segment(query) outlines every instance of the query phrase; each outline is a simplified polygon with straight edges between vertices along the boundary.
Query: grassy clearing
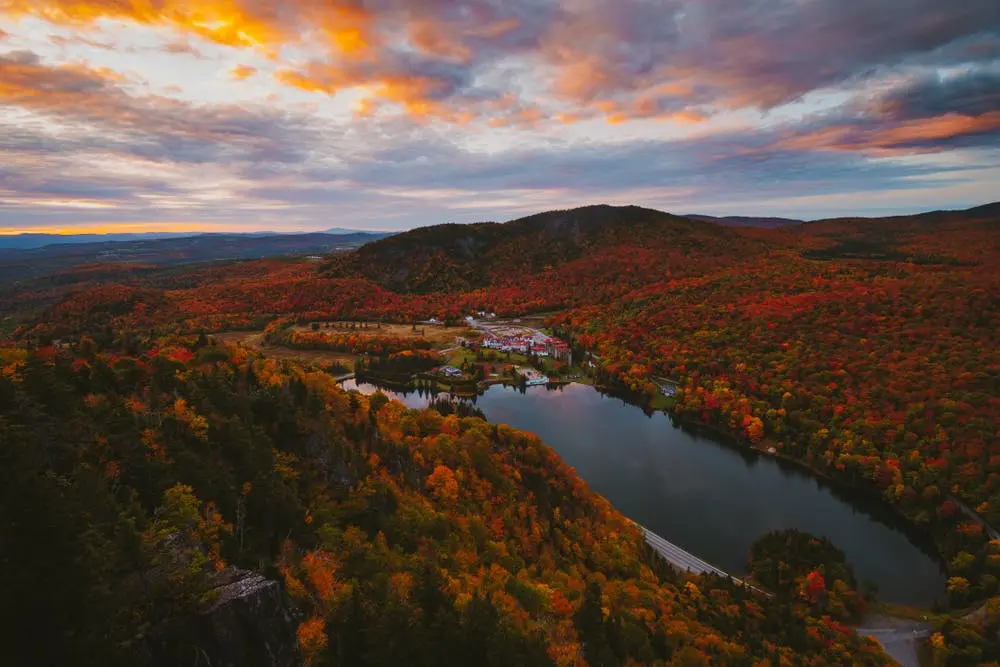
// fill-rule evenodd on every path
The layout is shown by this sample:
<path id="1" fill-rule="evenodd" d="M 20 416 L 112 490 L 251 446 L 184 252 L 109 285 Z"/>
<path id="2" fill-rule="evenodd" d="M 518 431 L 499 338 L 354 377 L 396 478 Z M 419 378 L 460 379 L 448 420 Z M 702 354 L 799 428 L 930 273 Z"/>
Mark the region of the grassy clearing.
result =
<path id="1" fill-rule="evenodd" d="M 461 367 L 464 362 L 475 363 L 476 359 L 476 355 L 474 351 L 464 347 L 460 347 L 450 352 L 446 360 L 447 365 L 451 365 L 457 367 Z"/>
<path id="2" fill-rule="evenodd" d="M 461 327 L 445 327 L 441 325 L 418 324 L 415 332 L 412 325 L 367 323 L 367 327 L 358 322 L 352 329 L 351 322 L 329 322 L 329 324 L 323 321 L 315 331 L 319 333 L 342 334 L 348 333 L 362 339 L 374 337 L 394 337 L 403 339 L 422 340 L 429 340 L 435 349 L 443 350 L 455 347 L 457 338 L 475 335 L 474 331 Z M 265 344 L 263 331 L 236 331 L 212 335 L 228 344 L 242 344 L 262 352 L 272 358 L 282 360 L 292 360 L 304 363 L 316 362 L 321 364 L 340 363 L 350 368 L 360 356 L 347 353 L 324 350 L 303 350 Z M 314 331 L 311 324 L 294 327 L 295 331 Z M 455 364 L 461 365 L 461 359 Z"/>
<path id="3" fill-rule="evenodd" d="M 230 332 L 221 334 L 214 334 L 212 337 L 231 345 L 242 344 L 253 349 L 257 350 L 274 359 L 296 361 L 302 363 L 315 363 L 324 364 L 339 363 L 351 368 L 358 356 L 340 352 L 319 350 L 301 350 L 278 346 L 265 345 L 263 340 L 264 332 Z"/>
<path id="4" fill-rule="evenodd" d="M 369 322 L 364 325 L 357 323 L 352 329 L 351 322 L 343 321 L 334 322 L 319 322 L 319 328 L 315 329 L 310 325 L 295 326 L 293 330 L 302 332 L 313 331 L 320 333 L 343 334 L 348 333 L 362 339 L 380 336 L 385 337 L 393 337 L 402 339 L 427 340 L 437 349 L 447 349 L 457 345 L 457 338 L 476 335 L 475 331 L 462 327 L 446 327 L 442 325 L 422 324 L 413 325 L 401 324 L 380 324 Z"/>

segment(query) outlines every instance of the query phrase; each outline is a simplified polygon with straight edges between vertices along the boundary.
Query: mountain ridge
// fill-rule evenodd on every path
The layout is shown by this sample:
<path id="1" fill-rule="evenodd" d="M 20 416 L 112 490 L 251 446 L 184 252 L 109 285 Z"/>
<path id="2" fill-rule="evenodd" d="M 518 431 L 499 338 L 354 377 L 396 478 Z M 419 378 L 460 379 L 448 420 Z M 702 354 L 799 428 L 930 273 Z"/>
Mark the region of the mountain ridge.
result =
<path id="1" fill-rule="evenodd" d="M 737 227 L 755 227 L 767 229 L 777 229 L 803 224 L 804 220 L 780 217 L 734 216 L 722 216 L 722 217 L 698 214 L 686 214 L 685 217 L 726 226 Z"/>
<path id="2" fill-rule="evenodd" d="M 276 236 L 297 236 L 317 234 L 338 236 L 362 234 L 375 236 L 381 238 L 391 232 L 367 230 L 359 230 L 336 227 L 319 231 L 284 232 L 278 231 L 228 232 L 218 232 L 206 231 L 184 232 L 86 233 L 79 234 L 45 233 L 30 232 L 0 235 L 0 250 L 30 250 L 56 245 L 77 245 L 99 243 L 116 243 L 143 242 L 200 237 L 223 237 L 264 238 Z"/>
<path id="3" fill-rule="evenodd" d="M 451 223 L 422 227 L 373 242 L 347 257 L 331 262 L 329 269 L 332 274 L 358 274 L 390 289 L 417 292 L 430 292 L 445 289 L 475 289 L 552 269 L 587 256 L 599 257 L 606 249 L 626 247 L 641 249 L 673 247 L 698 252 L 712 251 L 712 246 L 724 247 L 735 233 L 721 226 L 639 206 L 613 206 L 600 204 L 568 209 L 548 211 L 505 222 Z"/>

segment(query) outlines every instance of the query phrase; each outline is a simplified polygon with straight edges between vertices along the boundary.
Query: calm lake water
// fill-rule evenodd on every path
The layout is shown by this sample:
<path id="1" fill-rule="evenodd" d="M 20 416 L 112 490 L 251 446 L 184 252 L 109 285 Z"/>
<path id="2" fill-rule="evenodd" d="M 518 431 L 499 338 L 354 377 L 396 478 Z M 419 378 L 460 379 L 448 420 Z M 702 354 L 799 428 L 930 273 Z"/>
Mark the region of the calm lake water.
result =
<path id="1" fill-rule="evenodd" d="M 677 427 L 665 413 L 646 415 L 641 409 L 584 385 L 572 384 L 553 390 L 540 385 L 522 390 L 497 385 L 474 401 L 489 420 L 536 433 L 563 457 L 594 490 L 609 499 L 618 510 L 684 549 L 734 575 L 745 574 L 750 547 L 761 534 L 775 529 L 796 528 L 831 539 L 846 555 L 860 582 L 874 582 L 881 598 L 891 602 L 929 607 L 935 599 L 943 598 L 945 577 L 938 563 L 896 517 L 882 505 L 835 488 L 786 463 L 739 449 Z M 384 392 L 413 408 L 424 408 L 430 400 L 426 394 Z M 372 393 L 377 387 L 346 381 L 343 388 Z"/>

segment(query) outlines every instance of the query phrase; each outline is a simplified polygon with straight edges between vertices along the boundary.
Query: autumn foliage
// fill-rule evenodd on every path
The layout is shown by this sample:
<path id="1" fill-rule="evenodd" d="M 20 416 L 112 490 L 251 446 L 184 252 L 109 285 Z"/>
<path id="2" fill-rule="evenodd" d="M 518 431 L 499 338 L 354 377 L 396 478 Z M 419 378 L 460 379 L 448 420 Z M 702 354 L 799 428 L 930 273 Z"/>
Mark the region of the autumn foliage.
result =
<path id="1" fill-rule="evenodd" d="M 651 664 L 742 664 L 752 659 L 790 661 L 807 654 L 826 664 L 888 664 L 874 646 L 837 631 L 799 609 L 775 628 L 778 605 L 724 581 L 681 579 L 648 550 L 635 527 L 594 493 L 537 437 L 472 417 L 407 409 L 399 403 L 342 391 L 327 373 L 255 356 L 240 348 L 200 348 L 192 337 L 157 341 L 128 338 L 106 348 L 94 342 L 17 354 L 0 380 L 0 444 L 9 477 L 0 494 L 5 532 L 3 585 L 8 594 L 32 601 L 5 630 L 5 651 L 51 664 L 79 664 L 84 654 L 95 664 L 131 663 L 137 634 L 210 603 L 213 577 L 228 567 L 273 567 L 302 615 L 293 631 L 303 656 L 311 665 L 504 665 Z M 58 642 L 35 643 L 29 628 L 43 622 Z"/>
<path id="2" fill-rule="evenodd" d="M 510 663 L 628 662 L 745 663 L 817 650 L 835 663 L 848 643 L 836 622 L 821 623 L 809 614 L 833 585 L 829 574 L 804 572 L 796 627 L 770 636 L 768 603 L 701 581 L 679 586 L 647 561 L 628 525 L 533 437 L 450 414 L 416 413 L 341 393 L 322 377 L 238 350 L 217 354 L 193 343 L 196 333 L 269 327 L 280 343 L 391 357 L 407 368 L 431 363 L 412 342 L 294 330 L 289 324 L 346 319 L 408 323 L 430 317 L 452 322 L 480 309 L 507 316 L 556 311 L 548 323 L 580 353 L 591 352 L 599 379 L 649 403 L 659 396 L 653 377 L 670 378 L 679 389 L 668 405 L 677 414 L 876 494 L 933 538 L 949 568 L 949 596 L 961 606 L 998 593 L 999 563 L 981 521 L 1000 523 L 1000 249 L 995 209 L 884 220 L 832 220 L 782 231 L 734 230 L 636 208 L 596 207 L 534 216 L 508 225 L 442 226 L 401 234 L 323 263 L 271 260 L 116 273 L 87 270 L 19 285 L 0 298 L 0 314 L 19 324 L 12 348 L 0 349 L 1 396 L 7 447 L 44 437 L 54 451 L 16 450 L 16 465 L 34 472 L 54 466 L 70 485 L 32 473 L 21 476 L 61 498 L 77 479 L 96 484 L 117 513 L 92 533 L 111 543 L 120 520 L 147 527 L 168 489 L 180 482 L 232 524 L 239 487 L 251 480 L 246 516 L 263 523 L 247 531 L 234 562 L 282 561 L 289 589 L 323 624 L 329 643 L 319 643 L 316 623 L 305 631 L 316 660 L 400 660 L 398 637 L 429 652 L 427 637 L 453 642 L 455 654 L 475 661 L 491 645 Z M 231 563 L 235 532 L 221 531 L 221 559 Z M 341 645 L 348 628 L 369 628 L 362 645 Z M 963 644 L 959 633 L 942 633 L 942 649 Z"/>

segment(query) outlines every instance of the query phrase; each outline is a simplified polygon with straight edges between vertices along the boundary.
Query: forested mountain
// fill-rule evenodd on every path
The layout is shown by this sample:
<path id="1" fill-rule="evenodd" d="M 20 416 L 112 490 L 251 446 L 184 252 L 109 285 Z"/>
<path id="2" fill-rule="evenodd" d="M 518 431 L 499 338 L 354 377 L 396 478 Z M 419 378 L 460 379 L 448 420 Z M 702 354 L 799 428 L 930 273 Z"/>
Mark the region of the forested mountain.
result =
<path id="1" fill-rule="evenodd" d="M 191 655 L 206 646 L 186 646 L 171 623 L 213 603 L 213 580 L 233 567 L 260 569 L 280 579 L 298 609 L 297 634 L 300 657 L 312 665 L 498 665 L 657 664 L 683 665 L 785 663 L 888 665 L 876 647 L 833 620 L 808 616 L 807 606 L 768 600 L 724 581 L 682 579 L 646 550 L 638 531 L 534 436 L 472 418 L 407 409 L 378 395 L 370 398 L 340 390 L 328 374 L 264 359 L 192 337 L 150 340 L 127 333 L 118 338 L 82 338 L 70 348 L 0 349 L 0 457 L 7 480 L 0 490 L 1 582 L 7 602 L 0 627 L 4 654 L 13 664 L 108 665 L 197 664 Z M 262 646 L 247 664 L 273 664 Z M 213 665 L 232 656 L 204 655 Z"/>
<path id="2" fill-rule="evenodd" d="M 167 559 L 162 535 L 185 531 L 207 559 L 278 574 L 307 617 L 298 625 L 301 648 L 319 664 L 385 664 L 404 649 L 388 637 L 405 637 L 415 664 L 443 659 L 436 646 L 455 645 L 455 661 L 485 646 L 508 647 L 504 661 L 567 664 L 750 664 L 879 662 L 845 629 L 794 604 L 770 603 L 708 581 L 679 582 L 649 559 L 633 530 L 532 437 L 480 422 L 422 413 L 339 391 L 321 374 L 211 344 L 196 334 L 263 327 L 281 318 L 300 323 L 340 319 L 409 323 L 432 316 L 451 321 L 485 308 L 507 317 L 549 311 L 548 324 L 580 350 L 595 352 L 599 377 L 643 404 L 658 396 L 652 377 L 671 377 L 679 387 L 671 407 L 678 418 L 731 434 L 743 446 L 769 449 L 880 498 L 933 539 L 949 569 L 948 594 L 954 609 L 978 604 L 1000 593 L 1000 546 L 986 524 L 1000 521 L 1000 213 L 996 206 L 899 218 L 826 220 L 781 230 L 726 227 L 632 207 L 595 207 L 542 214 L 511 223 L 432 227 L 394 236 L 320 263 L 288 258 L 164 268 L 103 262 L 40 278 L 0 293 L 0 323 L 11 336 L 0 365 L 3 452 L 14 475 L 4 505 L 17 508 L 18 549 L 3 554 L 28 574 L 3 584 L 22 598 L 31 585 L 46 591 L 27 620 L 80 603 L 93 624 L 112 613 L 116 635 L 109 638 L 93 626 L 65 642 L 94 642 L 113 655 L 143 623 L 158 624 L 163 610 L 187 610 L 207 584 L 198 577 L 162 592 L 165 602 L 134 611 L 144 593 L 110 581 L 142 581 L 141 571 Z M 1000 600 L 992 599 L 978 623 L 948 622 L 931 647 L 940 664 L 984 664 L 999 657 Z M 75 584 L 43 574 L 64 560 L 106 566 Z M 52 525 L 62 541 L 57 552 L 39 555 L 38 525 Z M 80 619 L 59 616 L 59 638 Z M 29 634 L 14 618 L 15 638 Z"/>
<path id="3" fill-rule="evenodd" d="M 658 249 L 687 254 L 745 256 L 747 249 L 733 245 L 733 238 L 717 226 L 637 206 L 618 207 L 599 205 L 563 211 L 550 211 L 505 223 L 453 224 L 423 227 L 370 244 L 358 252 L 340 259 L 330 268 L 330 276 L 355 273 L 396 291 L 423 292 L 467 290 L 512 283 L 581 258 L 593 262 L 609 251 L 618 252 L 627 247 L 642 250 Z"/>

